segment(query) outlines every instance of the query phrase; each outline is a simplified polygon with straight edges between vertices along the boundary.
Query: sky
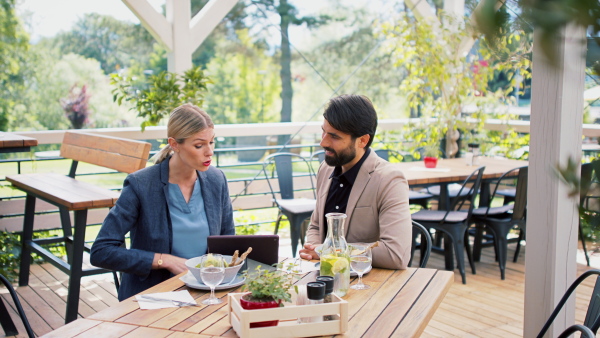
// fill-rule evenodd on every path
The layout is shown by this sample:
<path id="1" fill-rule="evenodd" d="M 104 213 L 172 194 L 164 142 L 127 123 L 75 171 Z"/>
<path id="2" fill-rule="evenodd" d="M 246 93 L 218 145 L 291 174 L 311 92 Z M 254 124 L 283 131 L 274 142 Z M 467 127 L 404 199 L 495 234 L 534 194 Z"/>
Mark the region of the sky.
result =
<path id="1" fill-rule="evenodd" d="M 77 20 L 81 18 L 87 13 L 97 13 L 112 16 L 117 19 L 136 23 L 140 22 L 121 0 L 19 0 L 17 9 L 20 16 L 25 19 L 29 26 L 28 30 L 33 44 L 42 37 L 51 37 L 62 31 L 68 31 Z M 297 0 L 293 2 L 299 10 L 301 15 L 310 12 L 315 12 L 325 5 L 325 1 L 319 0 Z M 361 7 L 365 6 L 374 7 L 381 6 L 382 10 L 390 4 L 391 0 L 344 0 L 345 7 Z M 306 29 L 295 29 L 289 33 L 293 41 L 300 42 L 310 34 Z M 166 0 L 146 0 L 159 11 Z"/>
<path id="2" fill-rule="evenodd" d="M 68 31 L 75 22 L 87 13 L 96 13 L 110 15 L 118 19 L 138 23 L 140 22 L 121 0 L 19 0 L 18 12 L 23 18 L 23 14 L 30 13 L 31 35 L 32 41 L 36 41 L 41 37 L 50 37 L 55 35 L 61 31 Z M 148 0 L 151 5 L 159 10 L 161 5 L 165 3 L 165 0 Z"/>

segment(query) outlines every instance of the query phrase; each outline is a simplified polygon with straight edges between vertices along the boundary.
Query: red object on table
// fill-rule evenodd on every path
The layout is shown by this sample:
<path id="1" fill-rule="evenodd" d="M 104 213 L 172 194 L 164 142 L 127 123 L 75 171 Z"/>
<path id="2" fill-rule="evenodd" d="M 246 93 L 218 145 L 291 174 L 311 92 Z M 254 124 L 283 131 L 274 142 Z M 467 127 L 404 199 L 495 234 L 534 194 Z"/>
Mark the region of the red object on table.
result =
<path id="1" fill-rule="evenodd" d="M 435 168 L 437 164 L 437 160 L 439 160 L 435 157 L 424 157 L 424 163 L 426 168 Z"/>
<path id="2" fill-rule="evenodd" d="M 279 307 L 279 302 L 274 301 L 264 302 L 249 301 L 244 298 L 248 295 L 244 295 L 240 300 L 241 308 L 248 310 L 259 309 L 274 308 Z M 273 321 L 266 321 L 260 322 L 250 323 L 250 328 L 264 327 L 273 326 L 277 326 L 279 321 L 275 320 Z"/>

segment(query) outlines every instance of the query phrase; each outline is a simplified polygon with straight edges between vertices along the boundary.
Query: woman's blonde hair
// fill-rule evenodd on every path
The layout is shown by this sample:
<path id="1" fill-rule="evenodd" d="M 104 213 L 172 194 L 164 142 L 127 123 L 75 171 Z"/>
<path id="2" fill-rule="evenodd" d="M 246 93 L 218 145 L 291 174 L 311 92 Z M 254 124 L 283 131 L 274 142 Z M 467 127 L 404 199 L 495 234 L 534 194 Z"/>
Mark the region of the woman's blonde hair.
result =
<path id="1" fill-rule="evenodd" d="M 183 143 L 185 139 L 194 135 L 208 128 L 214 128 L 214 125 L 209 115 L 204 111 L 198 107 L 188 103 L 186 103 L 174 109 L 170 115 L 167 128 L 167 136 L 174 138 L 177 143 Z M 173 150 L 169 144 L 166 144 L 153 158 L 155 164 L 158 164 L 172 154 Z"/>

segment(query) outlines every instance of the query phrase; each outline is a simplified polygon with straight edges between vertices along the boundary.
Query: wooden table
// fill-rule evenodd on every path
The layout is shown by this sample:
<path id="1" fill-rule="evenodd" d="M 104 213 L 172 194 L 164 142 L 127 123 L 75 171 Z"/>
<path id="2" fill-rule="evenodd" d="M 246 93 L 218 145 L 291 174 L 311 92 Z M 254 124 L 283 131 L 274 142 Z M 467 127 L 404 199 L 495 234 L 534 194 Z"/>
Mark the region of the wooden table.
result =
<path id="1" fill-rule="evenodd" d="M 391 336 L 416 337 L 422 333 L 453 282 L 454 276 L 452 272 L 418 268 L 411 268 L 404 270 L 374 269 L 362 278 L 365 283 L 371 285 L 371 290 L 350 290 L 345 299 L 349 304 L 349 321 L 348 330 L 343 337 L 386 337 Z M 235 289 L 217 291 L 216 295 L 225 301 L 220 305 L 174 308 L 154 310 L 140 310 L 133 297 L 84 319 L 79 319 L 45 335 L 44 337 L 72 337 L 83 333 L 89 337 L 99 336 L 122 337 L 193 337 L 212 336 L 235 337 L 236 335 L 229 323 L 227 309 L 227 292 L 240 292 Z M 142 293 L 164 292 L 187 289 L 198 302 L 208 297 L 209 292 L 188 288 L 176 276 Z M 305 275 L 298 283 L 303 284 L 314 280 L 318 272 L 314 271 Z"/>
<path id="2" fill-rule="evenodd" d="M 498 178 L 508 171 L 512 169 L 528 165 L 528 161 L 514 160 L 504 158 L 478 157 L 478 165 L 467 166 L 464 158 L 444 159 L 438 160 L 437 167 L 433 169 L 426 169 L 423 161 L 411 162 L 403 162 L 398 164 L 405 175 L 407 179 L 409 186 L 424 186 L 437 184 L 440 185 L 439 210 L 447 210 L 452 207 L 448 190 L 449 183 L 463 183 L 474 170 L 481 166 L 485 166 L 480 189 L 479 207 L 489 206 L 491 195 L 490 186 L 492 181 Z M 445 255 L 445 265 L 447 271 L 454 271 L 454 256 L 451 251 Z M 444 245 L 452 245 L 450 239 L 444 236 L 445 240 Z"/>
<path id="3" fill-rule="evenodd" d="M 405 175 L 407 179 L 409 186 L 423 186 L 437 184 L 441 185 L 440 194 L 440 209 L 444 210 L 450 206 L 448 191 L 447 187 L 449 183 L 461 183 L 476 169 L 480 166 L 485 166 L 482 178 L 483 179 L 480 196 L 480 207 L 488 205 L 490 194 L 489 185 L 490 181 L 499 177 L 506 172 L 515 168 L 528 165 L 528 161 L 514 160 L 502 158 L 483 157 L 479 157 L 479 165 L 467 166 L 464 158 L 444 159 L 438 160 L 437 168 L 431 169 L 425 168 L 423 161 L 411 162 L 403 162 L 398 164 Z"/>
<path id="4" fill-rule="evenodd" d="M 0 132 L 0 153 L 17 152 L 29 152 L 31 147 L 38 145 L 38 141 L 33 138 L 5 132 Z"/>

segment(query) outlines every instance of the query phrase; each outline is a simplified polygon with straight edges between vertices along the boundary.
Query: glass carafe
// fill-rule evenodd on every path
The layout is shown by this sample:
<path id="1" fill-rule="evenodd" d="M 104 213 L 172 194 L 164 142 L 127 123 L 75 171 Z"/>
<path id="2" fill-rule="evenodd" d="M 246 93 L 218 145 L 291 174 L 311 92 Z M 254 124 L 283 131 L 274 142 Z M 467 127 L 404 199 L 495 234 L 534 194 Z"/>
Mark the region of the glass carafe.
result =
<path id="1" fill-rule="evenodd" d="M 320 254 L 320 275 L 325 276 L 330 276 L 334 277 L 334 292 L 337 296 L 342 297 L 346 295 L 349 287 L 350 279 L 350 269 L 349 248 L 344 236 L 344 223 L 347 215 L 342 213 L 329 213 L 325 215 L 327 220 L 328 232 Z"/>

